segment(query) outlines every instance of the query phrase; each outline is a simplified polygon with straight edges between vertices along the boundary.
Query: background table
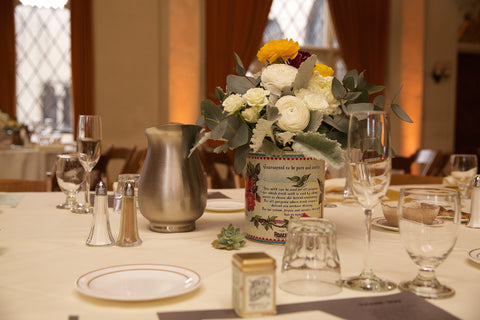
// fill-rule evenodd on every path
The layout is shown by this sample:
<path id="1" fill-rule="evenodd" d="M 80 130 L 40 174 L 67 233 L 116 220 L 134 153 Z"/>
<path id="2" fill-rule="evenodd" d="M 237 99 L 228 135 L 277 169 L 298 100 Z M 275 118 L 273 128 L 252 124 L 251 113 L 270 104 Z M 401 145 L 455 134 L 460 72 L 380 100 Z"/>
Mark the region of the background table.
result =
<path id="1" fill-rule="evenodd" d="M 0 178 L 7 179 L 41 180 L 45 180 L 47 171 L 52 171 L 56 160 L 56 156 L 64 151 L 64 147 L 60 145 L 50 147 L 32 148 L 4 149 L 0 150 Z"/>
<path id="2" fill-rule="evenodd" d="M 197 222 L 197 230 L 188 233 L 164 234 L 149 231 L 147 222 L 142 215 L 138 216 L 140 235 L 144 243 L 138 247 L 104 247 L 94 248 L 84 245 L 90 229 L 91 215 L 75 215 L 67 211 L 55 209 L 55 205 L 64 200 L 65 196 L 60 193 L 30 193 L 25 195 L 16 208 L 0 208 L 0 319 L 67 319 L 69 315 L 78 315 L 80 320 L 89 319 L 158 319 L 156 312 L 231 308 L 231 256 L 238 252 L 248 252 L 263 251 L 275 258 L 279 267 L 284 246 L 264 244 L 250 241 L 239 251 L 227 251 L 214 249 L 210 244 L 222 227 L 226 227 L 230 223 L 243 229 L 244 213 L 205 213 Z M 74 290 L 74 282 L 79 276 L 92 270 L 115 265 L 149 263 L 175 265 L 195 270 L 202 278 L 200 289 L 182 296 L 147 302 L 119 302 L 94 299 L 78 293 Z M 452 298 L 428 301 L 462 319 L 478 319 L 480 312 L 478 298 L 480 294 L 480 265 L 467 259 L 467 250 L 480 247 L 480 230 L 467 228 L 462 224 L 458 241 L 448 259 L 436 270 L 440 281 L 455 288 L 457 294 Z M 356 275 L 362 270 L 364 242 L 363 213 L 359 206 L 340 206 L 325 209 L 325 216 L 337 224 L 337 242 L 343 276 Z M 377 274 L 397 282 L 413 278 L 416 274 L 416 268 L 401 245 L 398 232 L 374 228 L 372 234 L 372 263 Z M 381 294 L 364 293 L 345 289 L 337 295 L 318 298 L 301 297 L 284 292 L 277 287 L 277 304 L 356 297 L 377 296 Z M 112 233 L 117 236 L 119 224 L 119 215 L 111 212 Z M 243 190 L 220 190 L 234 198 L 243 200 Z M 377 208 L 375 215 L 381 215 Z"/>

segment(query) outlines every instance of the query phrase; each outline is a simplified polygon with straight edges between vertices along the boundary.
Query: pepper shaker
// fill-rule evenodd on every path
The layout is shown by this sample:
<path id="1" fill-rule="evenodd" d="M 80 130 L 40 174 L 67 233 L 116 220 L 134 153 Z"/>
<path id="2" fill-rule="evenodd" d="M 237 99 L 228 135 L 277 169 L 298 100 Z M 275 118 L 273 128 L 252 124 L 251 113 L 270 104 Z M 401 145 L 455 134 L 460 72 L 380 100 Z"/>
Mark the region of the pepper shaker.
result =
<path id="1" fill-rule="evenodd" d="M 131 181 L 127 181 L 123 190 L 121 213 L 120 229 L 116 244 L 118 246 L 139 246 L 142 242 L 138 233 L 137 216 L 134 185 Z"/>
<path id="2" fill-rule="evenodd" d="M 478 175 L 474 177 L 472 191 L 471 198 L 471 202 L 470 219 L 467 225 L 467 227 L 476 228 L 480 228 L 480 175 Z"/>
<path id="3" fill-rule="evenodd" d="M 95 191 L 94 209 L 93 212 L 92 223 L 89 235 L 85 243 L 90 246 L 109 246 L 114 244 L 115 242 L 111 232 L 109 218 L 108 207 L 108 203 L 107 188 L 104 182 L 100 181 L 97 185 Z"/>

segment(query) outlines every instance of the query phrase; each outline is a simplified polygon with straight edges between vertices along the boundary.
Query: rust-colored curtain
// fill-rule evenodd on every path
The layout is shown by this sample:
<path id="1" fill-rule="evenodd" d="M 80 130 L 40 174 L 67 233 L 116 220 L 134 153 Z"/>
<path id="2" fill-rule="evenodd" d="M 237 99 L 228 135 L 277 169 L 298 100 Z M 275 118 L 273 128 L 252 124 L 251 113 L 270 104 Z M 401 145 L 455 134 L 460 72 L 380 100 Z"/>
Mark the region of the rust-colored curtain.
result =
<path id="1" fill-rule="evenodd" d="M 208 98 L 214 99 L 214 91 L 217 86 L 225 88 L 226 80 L 226 76 L 232 73 L 235 66 L 233 55 L 234 51 L 240 56 L 246 68 L 252 62 L 261 43 L 264 29 L 267 23 L 272 0 L 206 0 L 206 16 L 207 20 L 206 37 L 207 48 L 206 53 L 207 66 L 206 70 L 207 76 L 206 94 Z"/>
<path id="2" fill-rule="evenodd" d="M 387 59 L 388 33 L 389 25 L 389 5 L 390 1 L 384 0 L 329 0 L 329 6 L 341 51 L 344 60 L 348 70 L 356 69 L 360 72 L 366 70 L 365 76 L 368 82 L 377 85 L 382 85 L 385 83 Z"/>
<path id="3" fill-rule="evenodd" d="M 0 3 L 0 110 L 8 113 L 12 115 L 16 115 L 16 80 L 15 37 L 14 14 L 14 0 L 2 0 Z"/>
<path id="4" fill-rule="evenodd" d="M 80 114 L 94 114 L 94 87 L 93 82 L 94 78 L 92 26 L 92 0 L 70 0 L 71 18 L 71 45 L 72 67 L 72 91 L 74 111 L 74 128 L 76 128 L 78 118 Z"/>

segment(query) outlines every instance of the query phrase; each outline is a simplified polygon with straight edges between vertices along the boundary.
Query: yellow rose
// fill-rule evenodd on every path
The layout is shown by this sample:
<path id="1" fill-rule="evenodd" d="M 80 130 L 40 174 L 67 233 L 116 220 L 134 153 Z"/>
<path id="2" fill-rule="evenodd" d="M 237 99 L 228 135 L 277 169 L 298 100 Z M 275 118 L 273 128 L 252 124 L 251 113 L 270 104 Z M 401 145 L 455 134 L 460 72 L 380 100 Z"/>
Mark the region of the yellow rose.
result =
<path id="1" fill-rule="evenodd" d="M 321 76 L 326 77 L 333 76 L 334 72 L 334 70 L 330 67 L 326 65 L 318 63 L 317 62 L 314 68 L 314 71 L 318 71 Z"/>
<path id="2" fill-rule="evenodd" d="M 284 39 L 279 40 L 273 40 L 268 42 L 258 51 L 257 56 L 260 62 L 267 62 L 270 64 L 275 63 L 278 59 L 282 59 L 284 61 L 295 58 L 300 48 L 297 42 L 292 40 Z"/>

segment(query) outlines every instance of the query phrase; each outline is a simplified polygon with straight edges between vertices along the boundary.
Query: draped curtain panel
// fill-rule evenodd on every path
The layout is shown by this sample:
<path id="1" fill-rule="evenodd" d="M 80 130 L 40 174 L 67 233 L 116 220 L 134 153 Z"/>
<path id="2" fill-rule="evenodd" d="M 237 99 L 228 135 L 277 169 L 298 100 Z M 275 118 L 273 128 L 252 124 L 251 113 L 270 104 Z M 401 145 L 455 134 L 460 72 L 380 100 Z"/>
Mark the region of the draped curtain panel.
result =
<path id="1" fill-rule="evenodd" d="M 14 0 L 1 0 L 0 3 L 0 110 L 8 113 L 12 115 L 16 114 L 16 74 L 15 43 L 14 9 Z"/>
<path id="2" fill-rule="evenodd" d="M 76 135 L 76 130 L 77 120 L 80 114 L 94 114 L 94 85 L 93 83 L 94 77 L 93 44 L 92 31 L 92 0 L 70 0 L 71 18 L 71 41 L 72 75 L 72 91 L 74 111 L 74 116 L 73 123 L 75 128 L 74 132 Z"/>
<path id="3" fill-rule="evenodd" d="M 256 0 L 206 0 L 206 41 L 207 45 L 206 54 L 207 66 L 206 70 L 207 76 L 206 96 L 211 99 L 215 100 L 214 93 L 215 88 L 219 86 L 225 88 L 226 80 L 226 76 L 234 72 L 235 62 L 233 56 L 234 51 L 238 54 L 247 68 L 255 57 L 262 40 L 263 32 L 267 23 L 272 0 L 264 0 L 260 1 Z"/>
<path id="4" fill-rule="evenodd" d="M 390 1 L 382 0 L 329 0 L 329 6 L 337 37 L 340 47 L 342 56 L 344 60 L 348 70 L 356 69 L 360 72 L 365 70 L 365 75 L 368 82 L 377 85 L 384 85 L 386 77 L 387 53 L 389 21 L 389 5 Z"/>

